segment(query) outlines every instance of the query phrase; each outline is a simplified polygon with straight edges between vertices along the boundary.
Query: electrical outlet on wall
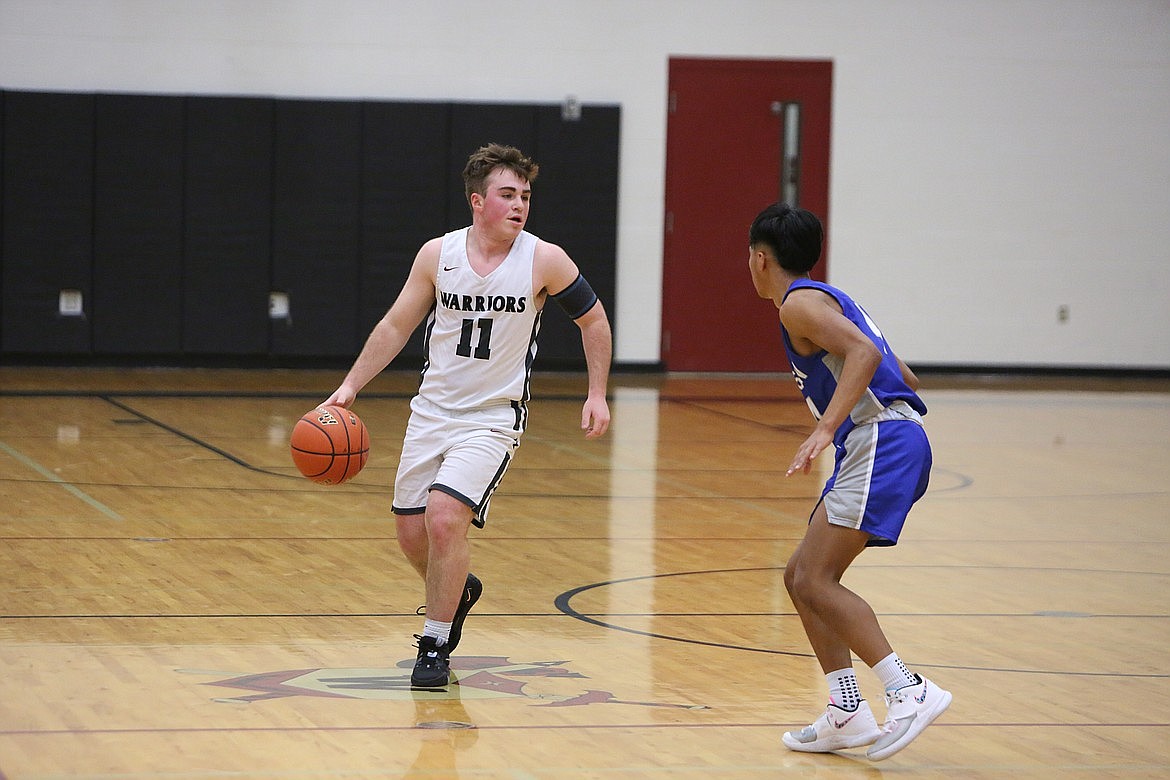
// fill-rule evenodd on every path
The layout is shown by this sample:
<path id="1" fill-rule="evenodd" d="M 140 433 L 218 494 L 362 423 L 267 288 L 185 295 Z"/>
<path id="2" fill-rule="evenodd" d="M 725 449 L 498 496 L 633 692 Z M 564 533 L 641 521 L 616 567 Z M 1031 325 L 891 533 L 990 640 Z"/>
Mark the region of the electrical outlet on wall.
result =
<path id="1" fill-rule="evenodd" d="M 84 316 L 84 300 L 82 292 L 76 289 L 62 289 L 59 293 L 59 300 L 58 313 L 62 316 Z"/>
<path id="2" fill-rule="evenodd" d="M 270 319 L 288 319 L 290 315 L 290 303 L 288 294 L 283 292 L 271 292 L 269 299 L 269 315 Z"/>

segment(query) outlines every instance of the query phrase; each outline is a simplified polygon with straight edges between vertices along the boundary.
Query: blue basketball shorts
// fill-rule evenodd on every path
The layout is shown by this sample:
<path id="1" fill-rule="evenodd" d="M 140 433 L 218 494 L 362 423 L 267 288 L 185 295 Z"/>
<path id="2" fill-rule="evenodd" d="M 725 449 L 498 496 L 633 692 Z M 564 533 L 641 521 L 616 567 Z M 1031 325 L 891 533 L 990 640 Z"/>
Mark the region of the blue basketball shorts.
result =
<path id="1" fill-rule="evenodd" d="M 827 481 L 821 497 L 830 524 L 861 530 L 871 536 L 867 546 L 891 546 L 896 544 L 912 505 L 926 493 L 932 461 L 932 453 L 925 430 L 917 418 L 890 418 L 884 414 L 885 420 L 856 426 L 836 449 L 834 472 Z"/>

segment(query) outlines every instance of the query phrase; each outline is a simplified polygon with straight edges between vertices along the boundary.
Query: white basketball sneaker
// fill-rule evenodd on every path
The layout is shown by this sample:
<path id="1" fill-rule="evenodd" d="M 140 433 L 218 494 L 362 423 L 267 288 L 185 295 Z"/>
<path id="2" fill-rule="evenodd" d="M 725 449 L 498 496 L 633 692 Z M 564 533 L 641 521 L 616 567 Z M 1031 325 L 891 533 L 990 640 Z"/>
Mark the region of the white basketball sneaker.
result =
<path id="1" fill-rule="evenodd" d="M 815 722 L 798 732 L 785 732 L 782 738 L 784 744 L 792 750 L 806 752 L 829 752 L 842 749 L 860 747 L 873 743 L 880 736 L 881 731 L 867 702 L 863 699 L 855 710 L 843 710 L 830 701 L 825 712 Z"/>
<path id="2" fill-rule="evenodd" d="M 934 720 L 946 710 L 952 701 L 952 694 L 938 687 L 925 677 L 917 674 L 918 683 L 886 693 L 888 714 L 880 735 L 867 752 L 867 757 L 875 761 L 883 760 L 904 748 Z"/>

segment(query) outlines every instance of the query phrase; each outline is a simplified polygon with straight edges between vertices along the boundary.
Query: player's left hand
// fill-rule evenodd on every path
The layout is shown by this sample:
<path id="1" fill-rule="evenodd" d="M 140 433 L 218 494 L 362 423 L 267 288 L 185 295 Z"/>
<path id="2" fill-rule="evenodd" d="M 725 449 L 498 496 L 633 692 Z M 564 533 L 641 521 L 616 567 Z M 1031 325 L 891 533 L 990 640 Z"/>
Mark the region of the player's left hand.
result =
<path id="1" fill-rule="evenodd" d="M 803 442 L 787 471 L 785 476 L 790 476 L 798 472 L 808 474 L 813 462 L 832 442 L 832 436 L 817 429 Z"/>
<path id="2" fill-rule="evenodd" d="M 610 422 L 610 412 L 607 403 L 604 398 L 587 398 L 582 411 L 581 426 L 586 438 L 597 438 L 603 435 L 608 429 Z"/>

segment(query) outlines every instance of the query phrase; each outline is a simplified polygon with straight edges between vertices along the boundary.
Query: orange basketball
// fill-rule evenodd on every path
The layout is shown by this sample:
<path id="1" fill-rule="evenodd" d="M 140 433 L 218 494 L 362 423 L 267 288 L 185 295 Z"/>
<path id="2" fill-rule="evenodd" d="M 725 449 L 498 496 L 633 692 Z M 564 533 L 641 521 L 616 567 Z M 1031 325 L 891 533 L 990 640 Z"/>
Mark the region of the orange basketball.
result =
<path id="1" fill-rule="evenodd" d="M 302 475 L 315 482 L 328 485 L 338 485 L 357 475 L 365 465 L 369 454 L 369 436 L 366 426 L 354 412 L 339 406 L 317 407 L 303 415 L 296 423 L 291 431 L 290 446 L 292 460 Z"/>

